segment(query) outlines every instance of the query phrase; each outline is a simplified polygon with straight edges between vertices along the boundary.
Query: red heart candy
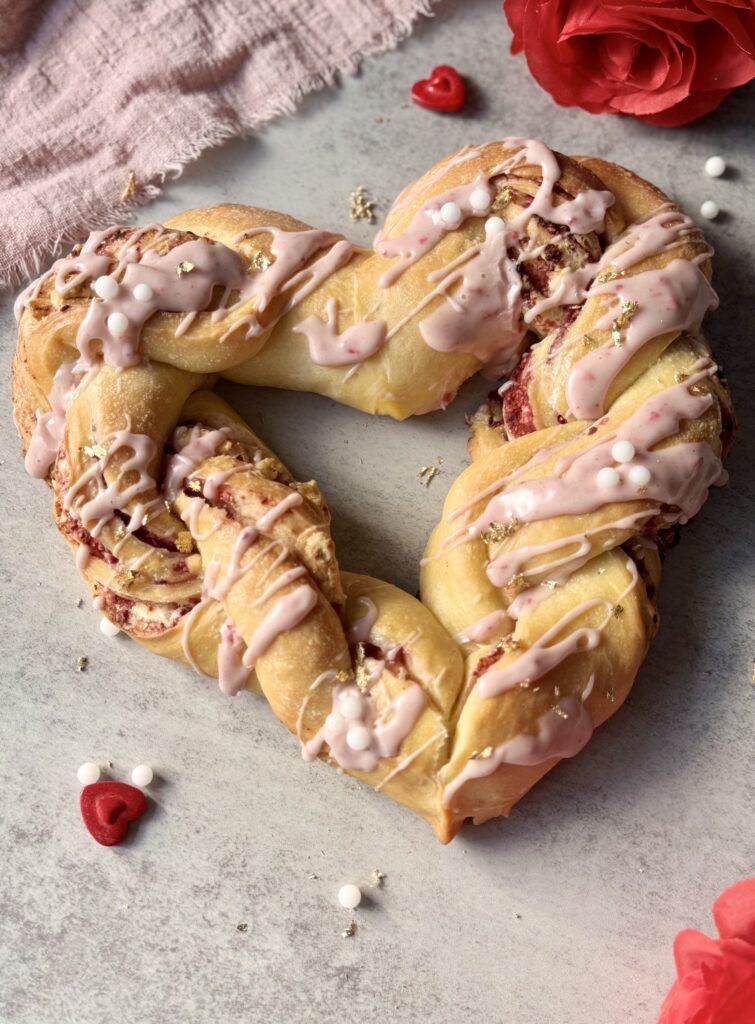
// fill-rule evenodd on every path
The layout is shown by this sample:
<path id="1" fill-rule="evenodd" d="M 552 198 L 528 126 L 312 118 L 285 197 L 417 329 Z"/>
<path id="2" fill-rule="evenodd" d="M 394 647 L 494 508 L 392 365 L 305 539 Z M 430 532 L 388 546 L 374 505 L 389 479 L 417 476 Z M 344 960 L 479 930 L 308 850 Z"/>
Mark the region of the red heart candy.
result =
<path id="1" fill-rule="evenodd" d="M 415 82 L 412 87 L 411 92 L 412 99 L 418 104 L 427 108 L 443 112 L 452 112 L 457 111 L 462 107 L 465 97 L 465 88 L 464 81 L 460 74 L 451 65 L 442 65 L 434 68 L 429 78 Z"/>
<path id="2" fill-rule="evenodd" d="M 116 845 L 126 836 L 129 822 L 138 819 L 146 810 L 146 800 L 142 791 L 128 784 L 109 780 L 86 785 L 82 790 L 80 797 L 80 807 L 83 820 L 88 830 L 98 843 L 107 846 Z"/>

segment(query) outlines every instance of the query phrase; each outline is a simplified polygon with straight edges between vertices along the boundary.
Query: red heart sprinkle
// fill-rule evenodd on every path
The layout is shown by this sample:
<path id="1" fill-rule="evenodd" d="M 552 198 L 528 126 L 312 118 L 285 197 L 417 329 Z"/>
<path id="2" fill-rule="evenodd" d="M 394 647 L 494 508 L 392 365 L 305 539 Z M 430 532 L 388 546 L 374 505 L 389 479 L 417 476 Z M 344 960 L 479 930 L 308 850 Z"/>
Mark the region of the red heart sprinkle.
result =
<path id="1" fill-rule="evenodd" d="M 429 78 L 415 82 L 411 90 L 411 95 L 414 102 L 427 108 L 443 112 L 454 112 L 459 110 L 463 105 L 465 97 L 465 87 L 463 78 L 451 65 L 442 65 L 434 68 Z"/>
<path id="2" fill-rule="evenodd" d="M 128 822 L 138 819 L 146 810 L 146 800 L 142 791 L 126 783 L 106 780 L 88 785 L 82 789 L 80 797 L 80 807 L 83 820 L 88 830 L 98 843 L 107 846 L 117 845 L 125 836 L 128 829 Z"/>

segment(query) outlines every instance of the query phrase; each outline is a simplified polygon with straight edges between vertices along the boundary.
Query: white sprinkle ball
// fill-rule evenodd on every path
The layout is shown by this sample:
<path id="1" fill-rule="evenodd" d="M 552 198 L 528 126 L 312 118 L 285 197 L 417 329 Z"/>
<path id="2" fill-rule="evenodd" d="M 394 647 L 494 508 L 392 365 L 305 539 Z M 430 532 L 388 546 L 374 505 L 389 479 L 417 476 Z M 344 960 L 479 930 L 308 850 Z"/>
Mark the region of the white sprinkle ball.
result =
<path id="1" fill-rule="evenodd" d="M 362 725 L 354 725 L 349 728 L 346 737 L 346 741 L 349 748 L 357 752 L 365 750 L 371 745 L 371 737 L 370 730 L 366 727 Z"/>
<path id="2" fill-rule="evenodd" d="M 361 902 L 362 894 L 358 886 L 354 884 L 345 884 L 340 889 L 338 893 L 338 899 L 341 906 L 346 909 L 353 910 L 357 908 Z"/>
<path id="3" fill-rule="evenodd" d="M 611 449 L 612 458 L 617 462 L 622 463 L 629 463 L 634 457 L 636 452 L 633 444 L 627 440 L 618 440 L 613 445 Z"/>
<path id="4" fill-rule="evenodd" d="M 708 176 L 713 177 L 719 177 L 723 175 L 727 166 L 725 161 L 721 156 L 715 155 L 707 159 L 705 163 L 705 171 Z"/>
<path id="5" fill-rule="evenodd" d="M 138 283 L 133 290 L 133 295 L 136 300 L 142 302 L 149 302 L 153 297 L 153 290 L 147 283 Z"/>
<path id="6" fill-rule="evenodd" d="M 98 765 L 92 762 L 88 762 L 81 765 L 77 772 L 77 776 L 78 780 L 83 787 L 97 782 L 100 777 L 100 769 Z"/>
<path id="7" fill-rule="evenodd" d="M 347 719 L 352 720 L 360 718 L 362 713 L 362 701 L 359 695 L 355 693 L 347 693 L 341 699 L 339 705 L 339 710 L 342 716 Z"/>
<path id="8" fill-rule="evenodd" d="M 115 298 L 119 290 L 119 286 L 117 280 L 112 276 L 108 275 L 104 275 L 97 278 L 94 282 L 93 287 L 96 295 L 103 300 L 111 300 Z"/>
<path id="9" fill-rule="evenodd" d="M 475 213 L 484 213 L 491 207 L 491 197 L 487 188 L 479 187 L 473 190 L 469 197 L 470 206 Z"/>
<path id="10" fill-rule="evenodd" d="M 440 217 L 443 224 L 448 228 L 453 229 L 457 227 L 461 224 L 463 217 L 461 209 L 455 202 L 445 202 L 440 210 Z"/>
<path id="11" fill-rule="evenodd" d="M 700 213 L 705 219 L 712 220 L 718 217 L 720 211 L 718 205 L 712 200 L 705 200 L 700 207 Z"/>
<path id="12" fill-rule="evenodd" d="M 154 776 L 153 770 L 147 765 L 143 764 L 135 767 L 131 774 L 132 781 L 136 786 L 143 787 L 149 786 L 153 780 Z"/>
<path id="13" fill-rule="evenodd" d="M 113 638 L 119 634 L 121 630 L 117 625 L 105 617 L 102 617 L 100 621 L 100 629 L 103 635 L 109 638 Z"/>
<path id="14" fill-rule="evenodd" d="M 127 317 L 121 312 L 116 311 L 110 314 L 107 318 L 107 326 L 109 331 L 113 336 L 118 337 L 123 335 L 129 330 L 129 322 Z"/>
<path id="15" fill-rule="evenodd" d="M 616 486 L 620 483 L 620 476 L 616 469 L 607 466 L 602 468 L 597 474 L 596 480 L 599 488 L 604 490 L 608 490 Z"/>
<path id="16" fill-rule="evenodd" d="M 501 233 L 505 230 L 505 223 L 501 217 L 493 216 L 486 220 L 485 225 L 485 229 L 486 237 L 490 238 Z"/>
<path id="17" fill-rule="evenodd" d="M 638 486 L 644 486 L 648 484 L 651 478 L 651 474 L 647 467 L 640 465 L 635 465 L 631 467 L 630 466 L 628 475 L 631 482 Z"/>

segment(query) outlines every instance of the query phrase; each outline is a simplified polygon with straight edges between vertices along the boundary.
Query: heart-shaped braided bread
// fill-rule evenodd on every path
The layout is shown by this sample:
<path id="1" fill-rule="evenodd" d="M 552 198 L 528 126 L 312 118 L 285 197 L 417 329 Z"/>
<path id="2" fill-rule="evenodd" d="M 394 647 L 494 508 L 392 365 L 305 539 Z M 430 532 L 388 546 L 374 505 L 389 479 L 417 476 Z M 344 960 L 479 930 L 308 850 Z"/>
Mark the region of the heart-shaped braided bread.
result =
<path id="1" fill-rule="evenodd" d="M 660 571 L 659 547 L 701 507 L 710 486 L 724 481 L 720 460 L 733 432 L 729 401 L 699 328 L 705 311 L 716 303 L 709 281 L 711 251 L 694 224 L 652 185 L 606 160 L 562 157 L 534 140 L 510 139 L 466 149 L 442 161 L 400 195 L 370 251 L 270 211 L 229 204 L 190 211 L 162 225 L 95 232 L 18 297 L 19 335 L 13 382 L 15 408 L 30 473 L 52 483 L 56 521 L 102 613 L 140 643 L 218 679 L 223 692 L 257 689 L 299 741 L 305 761 L 323 757 L 419 812 L 447 842 L 469 816 L 478 822 L 506 812 L 559 758 L 573 756 L 626 697 L 657 624 L 655 597 Z M 493 378 L 514 374 L 472 419 L 472 464 L 453 484 L 422 564 L 422 602 L 382 581 L 338 571 L 327 507 L 315 481 L 301 483 L 211 388 L 218 374 L 237 382 L 319 392 L 364 411 L 402 418 L 447 406 L 463 381 L 482 368 Z"/>

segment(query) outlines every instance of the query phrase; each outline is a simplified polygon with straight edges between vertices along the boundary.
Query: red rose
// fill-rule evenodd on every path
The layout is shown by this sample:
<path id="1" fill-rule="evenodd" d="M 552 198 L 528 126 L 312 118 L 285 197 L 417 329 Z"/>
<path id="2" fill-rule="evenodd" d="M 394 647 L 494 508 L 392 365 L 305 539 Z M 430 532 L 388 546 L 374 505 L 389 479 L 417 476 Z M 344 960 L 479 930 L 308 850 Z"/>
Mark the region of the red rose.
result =
<path id="1" fill-rule="evenodd" d="M 676 937 L 674 951 L 678 975 L 661 1008 L 658 1024 L 753 1024 L 755 1020 L 755 878 L 749 878 L 729 887 L 718 897 L 713 906 L 713 916 L 720 935 L 717 940 L 693 929 L 682 931 Z"/>
<path id="2" fill-rule="evenodd" d="M 512 53 L 524 52 L 532 75 L 560 105 L 581 107 L 593 113 L 608 112 L 630 114 L 656 125 L 673 126 L 690 122 L 715 108 L 732 89 L 755 78 L 755 8 L 752 0 L 503 0 L 503 9 L 514 34 Z"/>

